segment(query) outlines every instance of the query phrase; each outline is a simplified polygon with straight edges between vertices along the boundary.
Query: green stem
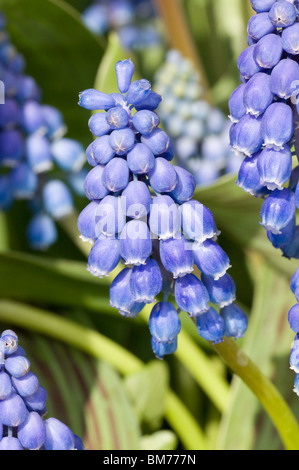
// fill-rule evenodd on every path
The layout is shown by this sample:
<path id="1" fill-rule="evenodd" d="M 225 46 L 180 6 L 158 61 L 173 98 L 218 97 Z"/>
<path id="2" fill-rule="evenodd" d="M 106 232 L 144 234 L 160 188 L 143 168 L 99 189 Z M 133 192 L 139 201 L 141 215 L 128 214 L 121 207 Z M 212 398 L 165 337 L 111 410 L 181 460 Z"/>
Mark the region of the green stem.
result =
<path id="1" fill-rule="evenodd" d="M 43 334 L 64 342 L 83 351 L 92 356 L 105 361 L 110 364 L 123 375 L 135 373 L 142 369 L 144 363 L 127 350 L 116 343 L 90 328 L 85 327 L 67 319 L 49 312 L 19 303 L 6 300 L 0 300 L 0 318 L 2 322 L 8 322 L 9 326 L 13 325 Z M 165 416 L 171 426 L 180 438 L 186 449 L 187 450 L 206 450 L 208 447 L 203 433 L 196 421 L 185 406 L 173 392 L 169 390 L 166 398 L 165 409 Z"/>
<path id="2" fill-rule="evenodd" d="M 214 350 L 219 354 L 231 370 L 243 380 L 256 396 L 265 409 L 272 420 L 287 450 L 299 450 L 299 426 L 287 404 L 276 388 L 261 372 L 257 367 L 237 345 L 233 340 L 226 338 L 223 342 L 213 346 Z"/>

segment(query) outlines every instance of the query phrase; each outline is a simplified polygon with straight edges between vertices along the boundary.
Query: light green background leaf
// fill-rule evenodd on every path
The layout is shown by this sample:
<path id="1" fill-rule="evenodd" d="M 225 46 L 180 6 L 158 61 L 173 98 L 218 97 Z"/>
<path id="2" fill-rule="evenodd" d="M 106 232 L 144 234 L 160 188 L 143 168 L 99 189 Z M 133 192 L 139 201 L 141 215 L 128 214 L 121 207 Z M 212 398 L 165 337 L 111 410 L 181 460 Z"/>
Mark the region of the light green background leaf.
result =
<path id="1" fill-rule="evenodd" d="M 152 434 L 153 435 L 148 435 L 142 436 L 141 441 L 141 450 L 175 450 L 177 447 L 178 440 L 176 436 L 173 432 L 166 430 L 162 430 Z"/>
<path id="2" fill-rule="evenodd" d="M 158 429 L 162 424 L 165 408 L 165 401 L 168 388 L 169 375 L 167 366 L 165 362 L 151 361 L 138 373 L 126 377 L 124 383 L 126 389 L 134 405 L 135 410 L 140 421 L 146 424 L 150 429 L 154 430 Z"/>

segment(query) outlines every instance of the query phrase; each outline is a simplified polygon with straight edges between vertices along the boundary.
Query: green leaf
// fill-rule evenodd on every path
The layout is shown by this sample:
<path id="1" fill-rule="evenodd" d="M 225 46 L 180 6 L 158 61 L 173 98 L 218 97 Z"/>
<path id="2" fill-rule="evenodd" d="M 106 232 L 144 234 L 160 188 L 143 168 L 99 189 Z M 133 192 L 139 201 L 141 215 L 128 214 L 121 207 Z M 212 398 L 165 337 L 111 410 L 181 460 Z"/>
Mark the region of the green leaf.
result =
<path id="1" fill-rule="evenodd" d="M 134 404 L 134 408 L 140 421 L 144 423 L 152 429 L 159 429 L 162 423 L 165 410 L 165 401 L 168 389 L 169 375 L 166 363 L 155 361 L 150 361 L 140 372 L 126 377 L 124 383 L 126 389 Z"/>
<path id="2" fill-rule="evenodd" d="M 39 256 L 29 255 L 18 252 L 6 252 L 0 254 L 0 276 L 2 281 L 0 284 L 0 297 L 7 298 L 29 302 L 37 302 L 53 306 L 76 307 L 80 306 L 94 311 L 113 312 L 117 311 L 109 306 L 109 294 L 108 290 L 109 282 L 106 278 L 99 282 L 99 279 L 92 276 L 86 271 L 86 263 L 74 261 L 67 261 L 59 259 L 49 259 Z"/>
<path id="3" fill-rule="evenodd" d="M 176 436 L 173 432 L 167 430 L 157 431 L 157 432 L 150 435 L 146 435 L 142 436 L 141 441 L 141 450 L 174 450 L 177 448 L 178 440 Z"/>
<path id="4" fill-rule="evenodd" d="M 138 420 L 118 374 L 111 366 L 102 361 L 94 359 L 76 349 L 54 340 L 28 333 L 19 333 L 20 343 L 24 348 L 31 363 L 31 370 L 37 374 L 40 382 L 46 389 L 48 393 L 47 405 L 48 417 L 53 416 L 67 424 L 73 431 L 83 439 L 85 445 L 88 450 L 124 450 L 139 449 L 140 433 Z"/>
<path id="5" fill-rule="evenodd" d="M 289 280 L 259 256 L 252 265 L 252 275 L 255 281 L 255 295 L 248 330 L 244 338 L 243 349 L 250 359 L 259 364 L 260 370 L 270 379 L 287 401 L 294 414 L 298 416 L 299 408 L 298 397 L 292 392 L 294 375 L 289 369 L 288 358 L 289 360 L 290 347 L 295 334 L 290 330 L 287 319 L 287 313 L 290 307 L 294 304 L 295 300 L 289 288 Z M 218 448 L 226 450 L 230 449 L 237 450 L 256 450 L 260 449 L 275 450 L 282 448 L 280 439 L 269 418 L 256 398 L 239 378 L 235 377 L 232 383 L 229 401 L 230 405 L 223 415 L 218 442 Z M 240 416 L 246 409 L 246 417 L 240 427 Z"/>
<path id="6" fill-rule="evenodd" d="M 7 250 L 9 247 L 9 239 L 7 221 L 6 214 L 5 214 L 2 212 L 0 212 L 0 250 Z"/>
<path id="7" fill-rule="evenodd" d="M 109 442 L 100 444 L 99 449 L 106 450 L 139 450 L 139 445 L 140 433 L 138 421 L 136 416 L 124 389 L 119 375 L 108 365 L 104 363 L 99 363 L 97 367 L 97 375 L 91 395 L 91 399 L 95 396 L 100 395 L 101 402 L 98 401 L 98 422 L 105 416 L 109 427 Z M 93 413 L 91 413 L 90 418 L 94 419 Z"/>
<path id="8" fill-rule="evenodd" d="M 83 11 L 90 5 L 90 1 L 88 0 L 66 0 L 68 3 L 81 12 L 82 11 Z"/>
<path id="9" fill-rule="evenodd" d="M 69 130 L 69 136 L 80 140 L 86 145 L 90 140 L 89 128 L 83 124 L 88 121 L 89 113 L 78 106 L 78 94 L 85 89 L 92 87 L 99 63 L 104 51 L 105 43 L 94 35 L 82 24 L 79 12 L 62 0 L 0 0 L 0 7 L 7 19 L 7 28 L 13 43 L 20 53 L 24 55 L 26 62 L 26 73 L 34 77 L 42 91 L 43 97 L 43 102 L 55 106 L 63 113 L 66 124 Z"/>

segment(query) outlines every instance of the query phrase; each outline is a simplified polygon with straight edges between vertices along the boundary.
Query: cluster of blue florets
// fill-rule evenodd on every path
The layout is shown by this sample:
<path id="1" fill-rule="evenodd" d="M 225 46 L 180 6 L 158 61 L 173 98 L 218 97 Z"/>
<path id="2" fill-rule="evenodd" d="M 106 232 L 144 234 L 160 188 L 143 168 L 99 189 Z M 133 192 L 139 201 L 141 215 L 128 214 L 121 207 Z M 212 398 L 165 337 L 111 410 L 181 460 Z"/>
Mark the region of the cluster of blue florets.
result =
<path id="1" fill-rule="evenodd" d="M 2 15 L 0 21 L 0 69 L 1 91 L 0 118 L 0 210 L 8 211 L 16 200 L 29 200 L 29 208 L 32 215 L 27 230 L 27 237 L 32 249 L 46 249 L 57 240 L 57 230 L 55 222 L 73 211 L 72 178 L 78 178 L 79 172 L 86 160 L 84 149 L 80 143 L 72 139 L 65 137 L 66 127 L 62 115 L 55 107 L 41 103 L 41 91 L 34 79 L 25 73 L 25 59 L 16 49 L 11 42 L 8 34 L 5 30 L 5 21 Z"/>
<path id="2" fill-rule="evenodd" d="M 296 142 L 299 121 L 298 116 L 299 64 L 298 66 L 299 45 L 298 1 L 252 0 L 252 5 L 256 13 L 248 22 L 248 48 L 241 53 L 238 59 L 238 67 L 242 82 L 232 94 L 229 101 L 230 117 L 233 122 L 230 132 L 230 141 L 233 148 L 244 157 L 239 173 L 237 184 L 244 190 L 257 197 L 265 198 L 261 212 L 261 223 L 267 231 L 267 236 L 275 248 L 281 249 L 284 256 L 288 258 L 299 258 L 299 228 L 296 224 L 296 210 L 299 206 L 298 185 L 299 169 L 294 157 L 293 147 Z"/>
<path id="3" fill-rule="evenodd" d="M 212 214 L 208 208 L 192 198 L 196 184 L 193 175 L 186 170 L 171 163 L 174 153 L 172 142 L 166 132 L 159 127 L 160 119 L 156 111 L 162 97 L 151 89 L 151 83 L 145 79 L 133 81 L 134 65 L 130 59 L 117 62 L 115 67 L 119 91 L 109 95 L 94 89 L 85 90 L 80 94 L 79 105 L 94 112 L 89 121 L 89 129 L 95 138 L 86 150 L 88 161 L 92 167 L 85 180 L 85 192 L 90 202 L 79 215 L 78 228 L 82 239 L 92 243 L 88 261 L 88 269 L 92 275 L 100 277 L 107 276 L 122 262 L 123 267 L 113 280 L 110 289 L 110 304 L 126 317 L 135 318 L 147 304 L 154 303 L 149 320 L 153 351 L 160 358 L 175 351 L 181 326 L 178 308 L 194 318 L 200 335 L 213 342 L 222 341 L 224 335 L 238 338 L 244 334 L 247 326 L 247 317 L 235 302 L 236 296 L 236 287 L 233 279 L 227 272 L 230 266 L 230 259 L 216 241 L 219 234 Z M 194 264 L 201 271 L 201 279 L 194 274 Z M 173 295 L 178 309 L 169 301 L 169 295 Z M 220 313 L 211 304 L 220 307 Z"/>
<path id="4" fill-rule="evenodd" d="M 161 42 L 161 35 L 158 31 L 156 24 L 156 15 L 152 0 L 95 0 L 82 12 L 82 21 L 93 33 L 102 35 L 112 31 L 116 31 L 123 46 L 129 50 L 139 50 L 154 46 Z"/>
<path id="5" fill-rule="evenodd" d="M 298 148 L 299 108 L 298 99 L 299 87 L 299 24 L 298 20 L 299 4 L 298 0 L 250 0 L 256 13 L 248 22 L 248 48 L 239 55 L 238 66 L 242 82 L 232 94 L 229 103 L 232 124 L 230 132 L 231 146 L 244 157 L 240 170 L 237 184 L 244 190 L 255 196 L 264 198 L 261 213 L 261 223 L 267 231 L 268 238 L 274 247 L 281 250 L 284 257 L 299 259 L 299 227 L 296 221 L 296 211 L 299 207 L 299 182 Z M 294 392 L 299 393 L 299 356 L 298 351 L 299 309 L 298 303 L 290 309 L 288 316 L 290 327 L 296 334 L 290 358 L 291 367 L 296 373 Z M 298 269 L 291 280 L 291 288 L 298 302 L 299 296 L 298 283 L 299 271 Z"/>
<path id="6" fill-rule="evenodd" d="M 81 439 L 71 431 L 69 427 L 59 420 L 52 417 L 46 418 L 47 410 L 47 391 L 40 383 L 38 377 L 31 370 L 31 364 L 24 350 L 19 344 L 17 333 L 11 330 L 4 330 L 0 338 L 0 450 L 85 450 Z"/>
<path id="7" fill-rule="evenodd" d="M 166 55 L 165 62 L 155 75 L 155 89 L 164 97 L 159 109 L 159 115 L 164 127 L 174 143 L 176 157 L 180 166 L 186 168 L 193 174 L 198 185 L 208 185 L 224 174 L 238 172 L 240 165 L 240 160 L 229 146 L 229 137 L 230 121 L 220 109 L 210 104 L 205 97 L 205 90 L 202 84 L 199 74 L 190 60 L 186 58 L 177 50 L 169 50 Z"/>

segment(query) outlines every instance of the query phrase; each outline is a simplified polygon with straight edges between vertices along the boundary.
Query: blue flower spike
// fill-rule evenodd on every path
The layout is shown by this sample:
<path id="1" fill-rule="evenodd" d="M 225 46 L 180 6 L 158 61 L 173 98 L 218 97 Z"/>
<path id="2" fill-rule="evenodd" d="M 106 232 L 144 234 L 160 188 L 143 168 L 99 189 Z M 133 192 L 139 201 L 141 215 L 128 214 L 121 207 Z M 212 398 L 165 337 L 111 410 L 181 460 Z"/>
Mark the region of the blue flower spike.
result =
<path id="1" fill-rule="evenodd" d="M 237 185 L 252 196 L 264 199 L 260 213 L 261 219 L 260 223 L 265 229 L 267 238 L 274 248 L 280 250 L 283 257 L 290 259 L 299 259 L 299 227 L 297 223 L 299 166 L 296 151 L 296 140 L 298 136 L 298 99 L 299 67 L 298 63 L 299 53 L 299 33 L 298 0 L 251 0 L 252 9 L 256 12 L 249 20 L 247 29 L 249 46 L 240 54 L 237 64 L 241 77 L 241 83 L 232 93 L 229 103 L 232 124 L 230 130 L 230 145 L 243 160 L 238 173 Z M 299 317 L 297 302 L 288 312 L 289 327 L 296 333 L 290 357 L 290 367 L 295 371 L 294 392 L 299 395 L 299 351 L 298 347 Z M 239 310 L 233 304 L 221 310 L 223 318 L 227 320 L 227 335 L 239 326 L 242 333 L 242 313 L 238 320 L 235 315 Z M 290 286 L 298 303 L 298 269 L 293 275 Z"/>
<path id="2" fill-rule="evenodd" d="M 38 378 L 30 369 L 30 362 L 26 356 L 26 352 L 20 347 L 18 335 L 12 330 L 5 330 L 1 333 L 0 342 L 0 350 L 2 354 L 0 364 L 0 450 L 85 450 L 82 440 L 72 432 L 68 426 L 54 417 L 46 417 L 47 409 L 46 403 L 47 399 L 47 392 L 39 382 Z"/>
<path id="3" fill-rule="evenodd" d="M 126 318 L 135 319 L 147 304 L 152 306 L 149 322 L 152 350 L 159 359 L 176 351 L 181 327 L 180 312 L 184 311 L 195 320 L 211 310 L 211 303 L 216 300 L 220 308 L 230 304 L 236 299 L 236 289 L 233 279 L 226 273 L 230 266 L 229 258 L 217 242 L 220 233 L 210 210 L 198 201 L 192 199 L 196 185 L 195 178 L 188 170 L 172 163 L 174 146 L 168 134 L 160 128 L 160 120 L 158 106 L 162 98 L 152 90 L 150 82 L 146 80 L 133 81 L 134 67 L 131 59 L 117 62 L 115 68 L 119 92 L 108 95 L 90 89 L 80 94 L 80 105 L 87 109 L 104 111 L 89 129 L 96 132 L 95 139 L 86 149 L 91 168 L 85 179 L 84 189 L 89 202 L 78 217 L 78 229 L 82 240 L 92 243 L 86 269 L 93 275 L 99 277 L 115 275 L 109 289 L 110 305 Z M 199 329 L 208 340 L 217 341 L 223 338 L 225 323 L 219 312 L 212 310 L 204 327 Z M 210 125 L 221 128 L 222 117 L 215 112 Z M 202 281 L 194 272 L 196 266 L 201 271 Z M 240 338 L 239 329 L 235 336 Z"/>

